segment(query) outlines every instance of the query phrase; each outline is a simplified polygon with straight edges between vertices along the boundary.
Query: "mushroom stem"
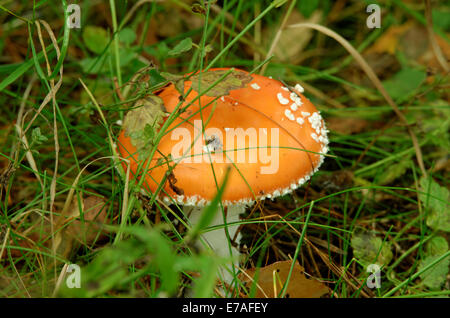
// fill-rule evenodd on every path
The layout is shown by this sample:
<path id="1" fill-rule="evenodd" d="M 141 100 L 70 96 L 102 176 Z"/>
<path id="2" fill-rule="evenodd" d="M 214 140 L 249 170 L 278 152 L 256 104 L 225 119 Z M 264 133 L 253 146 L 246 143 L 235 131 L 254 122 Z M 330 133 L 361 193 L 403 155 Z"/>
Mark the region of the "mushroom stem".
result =
<path id="1" fill-rule="evenodd" d="M 238 249 L 232 245 L 230 241 L 234 239 L 239 226 L 238 222 L 241 214 L 245 212 L 245 205 L 231 205 L 224 209 L 226 217 L 224 223 L 224 217 L 221 209 L 218 209 L 209 227 L 213 227 L 217 226 L 217 229 L 206 232 L 201 235 L 202 239 L 207 244 L 199 244 L 199 248 L 204 249 L 211 248 L 218 257 L 232 260 L 230 262 L 223 265 L 219 268 L 218 276 L 224 283 L 231 284 L 235 275 L 238 271 L 239 265 L 239 259 L 240 253 Z M 198 223 L 202 213 L 202 207 L 194 207 L 189 216 L 189 220 L 192 226 Z M 236 244 L 239 245 L 241 235 L 239 232 L 235 240 Z"/>

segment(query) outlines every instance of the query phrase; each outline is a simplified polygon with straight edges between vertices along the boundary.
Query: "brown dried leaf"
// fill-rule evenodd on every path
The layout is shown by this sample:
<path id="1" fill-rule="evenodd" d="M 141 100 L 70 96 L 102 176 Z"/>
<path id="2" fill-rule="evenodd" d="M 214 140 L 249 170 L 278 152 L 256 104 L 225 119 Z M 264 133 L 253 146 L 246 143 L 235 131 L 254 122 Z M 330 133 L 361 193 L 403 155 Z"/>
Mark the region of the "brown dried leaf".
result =
<path id="1" fill-rule="evenodd" d="M 127 113 L 124 120 L 123 128 L 125 132 L 125 136 L 130 136 L 132 143 L 137 149 L 140 159 L 145 159 L 147 158 L 146 154 L 151 148 L 153 140 L 157 133 L 166 116 L 164 104 L 160 97 L 154 95 L 150 95 L 141 99 L 135 103 L 134 108 Z"/>
<path id="2" fill-rule="evenodd" d="M 59 217 L 56 221 L 56 225 L 65 227 L 60 231 L 58 231 L 55 237 L 55 247 L 56 251 L 65 257 L 69 255 L 75 242 L 81 242 L 84 244 L 91 245 L 97 240 L 104 238 L 105 233 L 102 226 L 107 220 L 107 203 L 104 198 L 96 196 L 90 196 L 80 200 L 82 205 L 80 209 L 78 204 L 78 200 L 75 198 L 66 217 Z M 82 216 L 81 218 L 80 210 L 82 211 Z M 66 223 L 70 223 L 69 224 L 65 226 Z"/>
<path id="3" fill-rule="evenodd" d="M 175 85 L 175 87 L 180 94 L 180 95 L 184 95 L 184 82 L 185 80 L 183 75 L 177 75 L 165 72 L 161 72 L 160 75 L 166 79 L 171 82 Z"/>
<path id="4" fill-rule="evenodd" d="M 72 222 L 67 228 L 67 232 L 80 241 L 84 241 L 84 238 L 86 238 L 86 243 L 89 244 L 93 242 L 96 238 L 98 234 L 101 230 L 101 225 L 105 223 L 107 218 L 107 204 L 105 199 L 100 197 L 94 196 L 90 196 L 82 200 L 83 221 L 77 219 Z M 78 201 L 76 201 L 73 207 L 74 213 L 76 213 L 77 217 L 80 217 L 78 205 Z"/>
<path id="5" fill-rule="evenodd" d="M 107 220 L 107 204 L 104 198 L 96 196 L 90 196 L 86 198 L 81 199 L 83 218 L 80 217 L 80 211 L 77 198 L 74 200 L 66 216 L 59 216 L 54 218 L 54 232 L 56 233 L 54 239 L 54 246 L 56 253 L 65 257 L 69 256 L 76 242 L 81 242 L 84 244 L 91 245 L 97 240 L 102 240 L 105 236 L 102 226 Z M 24 238 L 19 238 L 16 240 L 18 247 L 39 250 L 39 246 L 38 242 L 42 241 L 44 246 L 51 248 L 53 240 L 45 238 L 51 234 L 51 227 L 50 222 L 45 222 L 42 228 L 37 226 L 34 232 L 23 234 Z M 23 250 L 11 248 L 11 254 L 13 258 L 20 257 L 24 252 Z M 16 245 L 10 237 L 9 245 Z M 5 250 L 2 257 L 8 256 Z M 4 232 L 1 227 L 0 232 Z M 0 244 L 4 242 L 1 240 Z M 0 240 L 2 235 L 0 234 Z"/>
<path id="6" fill-rule="evenodd" d="M 425 54 L 429 48 L 431 52 L 431 49 L 427 32 L 425 27 L 416 25 L 409 29 L 403 34 L 399 38 L 399 43 L 398 47 L 405 55 L 409 59 L 417 59 Z"/>
<path id="7" fill-rule="evenodd" d="M 242 71 L 234 70 L 212 88 L 207 91 L 204 95 L 212 97 L 217 97 L 221 96 L 228 95 L 231 90 L 233 90 L 245 87 L 253 78 L 252 76 Z M 196 92 L 200 92 L 200 90 L 203 92 L 215 83 L 226 74 L 230 70 L 217 70 L 213 71 L 209 71 L 201 74 L 201 78 L 199 74 L 193 76 L 189 79 L 192 81 L 192 87 Z"/>
<path id="8" fill-rule="evenodd" d="M 259 269 L 258 279 L 256 289 L 255 297 L 260 298 L 264 297 L 275 298 L 281 291 L 285 282 L 286 282 L 292 262 L 290 261 L 280 261 Z M 306 278 L 303 267 L 296 262 L 294 266 L 290 280 L 286 292 L 286 298 L 318 298 L 330 292 L 328 287 L 312 278 L 310 279 Z M 240 279 L 248 288 L 252 285 L 256 270 L 255 268 L 251 268 L 240 274 Z"/>
<path id="9" fill-rule="evenodd" d="M 396 51 L 399 44 L 400 37 L 409 29 L 415 24 L 412 22 L 408 22 L 402 25 L 393 25 L 379 37 L 375 43 L 365 51 L 365 54 L 374 53 L 388 53 L 394 55 Z"/>

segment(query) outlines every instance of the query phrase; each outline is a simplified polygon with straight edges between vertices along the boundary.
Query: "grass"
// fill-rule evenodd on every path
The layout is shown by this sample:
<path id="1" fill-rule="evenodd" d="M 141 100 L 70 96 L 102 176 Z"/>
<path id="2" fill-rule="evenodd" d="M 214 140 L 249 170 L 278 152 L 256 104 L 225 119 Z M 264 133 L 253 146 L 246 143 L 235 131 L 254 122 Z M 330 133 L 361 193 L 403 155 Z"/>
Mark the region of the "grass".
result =
<path id="1" fill-rule="evenodd" d="M 272 200 L 264 200 L 248 208 L 241 220 L 243 268 L 263 267 L 278 261 L 298 260 L 307 275 L 327 286 L 330 291 L 325 297 L 353 298 L 388 297 L 445 297 L 449 296 L 448 262 L 450 255 L 448 248 L 448 162 L 450 113 L 447 75 L 431 47 L 409 39 L 406 33 L 388 38 L 389 30 L 411 23 L 409 30 L 414 38 L 426 24 L 426 7 L 422 2 L 378 1 L 383 10 L 381 28 L 372 30 L 365 27 L 365 2 L 349 0 L 343 8 L 332 1 L 249 1 L 229 0 L 200 4 L 193 13 L 191 1 L 141 1 L 132 3 L 113 1 L 81 2 L 82 29 L 69 29 L 64 22 L 66 1 L 56 6 L 45 0 L 34 4 L 27 1 L 4 1 L 0 7 L 0 195 L 0 296 L 5 297 L 41 297 L 64 296 L 93 297 L 153 297 L 193 295 L 200 297 L 223 296 L 215 281 L 217 268 L 225 261 L 209 251 L 200 251 L 193 244 L 199 232 L 215 229 L 207 226 L 191 227 L 180 205 L 161 202 L 154 193 L 140 195 L 143 179 L 137 185 L 125 177 L 131 173 L 123 168 L 114 145 L 121 128 L 117 123 L 142 95 L 161 86 L 160 71 L 178 74 L 215 67 L 236 67 L 273 77 L 289 84 L 305 83 L 306 95 L 322 113 L 329 129 L 331 155 L 310 182 L 291 194 Z M 303 49 L 284 60 L 277 57 L 276 44 L 286 45 L 286 40 L 278 36 L 281 27 L 299 22 L 284 22 L 300 13 L 307 17 L 321 11 L 320 23 L 345 38 L 362 56 L 355 59 L 334 39 L 310 29 L 282 29 L 295 37 L 312 36 Z M 432 2 L 433 32 L 440 37 L 439 45 L 449 47 L 448 26 L 442 17 L 449 11 L 443 4 Z M 82 269 L 82 289 L 68 289 L 64 282 L 68 275 L 66 264 L 79 264 Z M 381 289 L 369 289 L 365 283 L 369 276 L 367 265 L 374 262 L 381 265 Z M 128 84 L 142 68 L 155 64 L 147 87 Z M 255 296 L 258 286 L 245 287 L 235 272 L 237 289 L 227 297 Z M 367 63 L 384 86 L 376 86 L 360 69 L 361 63 Z M 189 37 L 194 45 L 175 55 L 168 54 L 180 41 Z M 154 138 L 158 142 L 177 115 L 175 111 Z M 214 205 L 221 206 L 219 195 L 212 206 L 204 210 L 205 225 Z M 298 286 L 289 278 L 279 295 L 285 297 L 289 286 Z M 398 81 L 400 70 L 410 81 Z M 370 54 L 370 49 L 377 45 L 377 55 Z M 391 64 L 376 64 L 383 58 Z M 288 276 L 292 277 L 293 261 Z M 394 99 L 385 100 L 386 93 Z"/>

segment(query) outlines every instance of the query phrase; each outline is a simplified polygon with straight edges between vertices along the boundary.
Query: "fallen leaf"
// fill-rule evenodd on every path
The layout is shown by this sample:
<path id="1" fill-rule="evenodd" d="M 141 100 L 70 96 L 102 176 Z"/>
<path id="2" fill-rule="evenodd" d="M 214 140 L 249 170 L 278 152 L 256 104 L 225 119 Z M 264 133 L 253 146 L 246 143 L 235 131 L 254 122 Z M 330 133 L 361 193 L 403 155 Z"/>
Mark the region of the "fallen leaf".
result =
<path id="1" fill-rule="evenodd" d="M 10 246 L 9 251 L 5 248 L 0 256 L 0 260 L 9 258 L 9 252 L 12 258 L 17 258 L 22 257 L 25 253 L 29 253 L 28 249 L 29 250 L 38 250 L 34 243 L 39 241 L 39 236 L 37 232 L 30 233 L 21 237 L 16 237 L 14 241 L 11 237 L 11 232 L 10 232 L 7 243 Z M 0 225 L 0 251 L 1 253 L 3 242 L 5 241 L 7 230 L 7 225 Z M 15 226 L 15 223 L 10 225 Z"/>
<path id="2" fill-rule="evenodd" d="M 68 257 L 72 251 L 77 242 L 82 243 L 87 245 L 91 245 L 97 241 L 104 239 L 106 233 L 102 225 L 107 222 L 107 202 L 103 197 L 95 196 L 91 196 L 81 199 L 82 206 L 79 210 L 78 201 L 79 200 L 75 199 L 69 210 L 68 214 L 64 216 L 55 216 L 54 223 L 54 232 L 56 233 L 53 240 L 48 238 L 51 233 L 51 224 L 45 220 L 42 227 L 36 227 L 33 232 L 22 234 L 13 241 L 10 234 L 8 245 L 12 246 L 9 251 L 14 259 L 20 257 L 25 253 L 29 253 L 28 249 L 39 251 L 43 245 L 46 249 L 52 247 L 52 241 L 55 245 L 55 251 L 60 255 L 64 257 Z M 0 244 L 2 244 L 4 239 L 4 233 L 6 233 L 6 227 L 0 227 Z M 8 253 L 5 249 L 2 259 L 7 257 Z M 82 213 L 80 216 L 80 209 Z M 10 224 L 14 227 L 16 225 Z"/>
<path id="3" fill-rule="evenodd" d="M 425 286 L 431 289 L 439 289 L 445 282 L 449 273 L 450 257 L 446 257 L 429 269 L 420 274 L 420 276 Z M 427 242 L 424 252 L 424 256 L 422 260 L 420 260 L 419 265 L 417 271 L 420 272 L 424 268 L 429 265 L 433 263 L 447 252 L 449 248 L 446 238 L 442 236 L 436 236 Z"/>
<path id="4" fill-rule="evenodd" d="M 422 84 L 426 78 L 426 72 L 421 70 L 407 67 L 405 67 L 391 77 L 387 80 L 383 81 L 383 85 L 388 93 L 394 100 L 398 101 L 402 101 L 414 94 L 414 93 Z"/>
<path id="5" fill-rule="evenodd" d="M 80 216 L 80 211 L 77 200 L 73 207 L 74 211 L 81 220 L 75 219 L 67 228 L 67 232 L 74 238 L 87 244 L 93 243 L 102 229 L 102 224 L 105 224 L 107 217 L 107 204 L 105 199 L 97 196 L 90 196 L 82 200 L 82 207 L 83 217 Z"/>
<path id="6" fill-rule="evenodd" d="M 134 108 L 127 113 L 124 120 L 123 128 L 125 132 L 125 136 L 130 137 L 133 145 L 137 148 L 139 159 L 145 160 L 148 156 L 148 153 L 151 148 L 153 142 L 166 114 L 163 102 L 160 97 L 154 95 L 150 95 L 141 99 L 135 103 Z"/>
<path id="7" fill-rule="evenodd" d="M 389 184 L 398 178 L 404 175 L 406 172 L 411 166 L 411 160 L 410 156 L 406 156 L 402 158 L 397 162 L 393 164 L 389 164 L 382 174 L 381 174 L 380 178 L 377 183 L 379 185 L 385 185 Z"/>
<path id="8" fill-rule="evenodd" d="M 399 36 L 398 49 L 403 52 L 408 59 L 416 60 L 426 52 L 429 48 L 429 43 L 428 34 L 425 27 L 417 25 L 415 25 L 410 28 L 404 33 Z"/>
<path id="9" fill-rule="evenodd" d="M 254 297 L 259 298 L 265 298 L 263 297 L 273 298 L 277 297 L 282 289 L 287 279 L 292 263 L 292 261 L 280 261 L 258 269 L 259 271 L 256 289 Z M 306 278 L 303 267 L 296 262 L 294 266 L 286 292 L 286 298 L 319 298 L 329 293 L 328 287 L 313 278 Z M 254 281 L 255 274 L 257 269 L 255 268 L 245 270 L 245 273 L 241 273 L 239 276 L 241 280 L 249 291 Z"/>
<path id="10" fill-rule="evenodd" d="M 447 275 L 449 271 L 450 261 L 450 257 L 446 257 L 429 269 L 420 274 L 420 278 L 421 278 L 425 286 L 429 287 L 428 288 L 436 290 L 439 289 L 446 280 Z M 428 256 L 421 260 L 417 270 L 420 271 L 424 268 L 433 263 L 442 256 L 440 255 L 436 255 L 434 256 Z"/>
<path id="11" fill-rule="evenodd" d="M 192 82 L 192 88 L 197 92 L 203 92 L 211 86 L 215 84 L 212 88 L 207 91 L 204 95 L 212 97 L 216 97 L 221 96 L 228 95 L 230 91 L 236 89 L 245 87 L 253 78 L 252 76 L 244 72 L 236 70 L 233 71 L 220 81 L 216 84 L 215 83 L 227 73 L 230 71 L 226 70 L 216 70 L 214 71 L 210 71 L 195 75 L 190 78 Z"/>
<path id="12" fill-rule="evenodd" d="M 88 49 L 97 54 L 101 54 L 107 46 L 109 42 L 109 36 L 107 31 L 103 28 L 95 26 L 87 26 L 83 28 L 82 38 L 84 42 Z"/>
<path id="13" fill-rule="evenodd" d="M 426 225 L 435 230 L 441 230 L 446 232 L 450 232 L 450 210 L 449 201 L 450 195 L 449 190 L 445 187 L 441 186 L 430 177 L 422 177 L 420 180 L 420 190 L 424 193 L 419 193 L 419 197 L 427 212 Z"/>
<path id="14" fill-rule="evenodd" d="M 449 246 L 447 240 L 442 236 L 437 236 L 428 241 L 425 248 L 425 254 L 429 256 L 441 255 L 447 252 L 449 248 Z"/>
<path id="15" fill-rule="evenodd" d="M 107 222 L 107 213 L 108 209 L 106 200 L 102 197 L 94 196 L 90 196 L 85 198 L 81 198 L 81 210 L 76 197 L 69 210 L 68 215 L 58 217 L 55 221 L 57 233 L 55 236 L 55 248 L 58 253 L 65 257 L 67 257 L 73 249 L 74 244 L 77 242 L 88 245 L 92 245 L 97 240 L 103 239 L 105 235 L 102 225 Z M 59 231 L 57 229 L 61 227 L 64 227 Z"/>
<path id="16" fill-rule="evenodd" d="M 183 75 L 178 75 L 165 72 L 161 72 L 160 75 L 161 76 L 165 79 L 171 82 L 175 85 L 175 87 L 180 94 L 180 95 L 184 95 L 184 84 L 185 80 Z"/>
<path id="17" fill-rule="evenodd" d="M 190 50 L 191 50 L 192 46 L 193 46 L 192 39 L 188 37 L 179 42 L 173 49 L 168 52 L 169 55 L 179 55 Z"/>
<path id="18" fill-rule="evenodd" d="M 371 264 L 375 263 L 381 265 L 387 265 L 392 259 L 393 255 L 391 250 L 391 246 L 388 242 L 384 242 L 380 237 L 378 237 L 373 233 L 369 231 L 365 230 L 355 230 L 352 236 L 351 245 L 353 249 L 353 253 L 355 257 L 364 264 Z"/>

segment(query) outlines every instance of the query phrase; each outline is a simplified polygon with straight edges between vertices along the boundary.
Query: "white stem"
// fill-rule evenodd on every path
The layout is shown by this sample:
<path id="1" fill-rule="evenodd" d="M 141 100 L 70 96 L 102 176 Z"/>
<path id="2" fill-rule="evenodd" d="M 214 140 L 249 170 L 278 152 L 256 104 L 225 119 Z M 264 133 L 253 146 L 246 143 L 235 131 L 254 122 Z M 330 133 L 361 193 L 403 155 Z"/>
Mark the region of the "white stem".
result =
<path id="1" fill-rule="evenodd" d="M 218 277 L 227 284 L 231 284 L 235 275 L 232 274 L 238 272 L 240 252 L 228 242 L 228 238 L 233 239 L 239 226 L 238 224 L 224 226 L 224 218 L 221 209 L 218 209 L 210 225 L 211 227 L 218 226 L 218 228 L 214 230 L 206 232 L 200 236 L 207 243 L 218 257 L 231 259 L 230 263 L 223 265 L 219 270 Z M 245 212 L 245 205 L 232 205 L 227 208 L 226 224 L 235 223 L 239 222 L 239 215 Z M 202 208 L 194 208 L 191 212 L 189 218 L 190 223 L 194 226 L 199 220 L 202 213 Z M 239 245 L 241 234 L 239 233 L 235 241 Z M 200 248 L 204 249 L 206 248 L 205 244 L 200 244 Z M 229 236 L 228 237 L 226 231 L 228 231 Z"/>

